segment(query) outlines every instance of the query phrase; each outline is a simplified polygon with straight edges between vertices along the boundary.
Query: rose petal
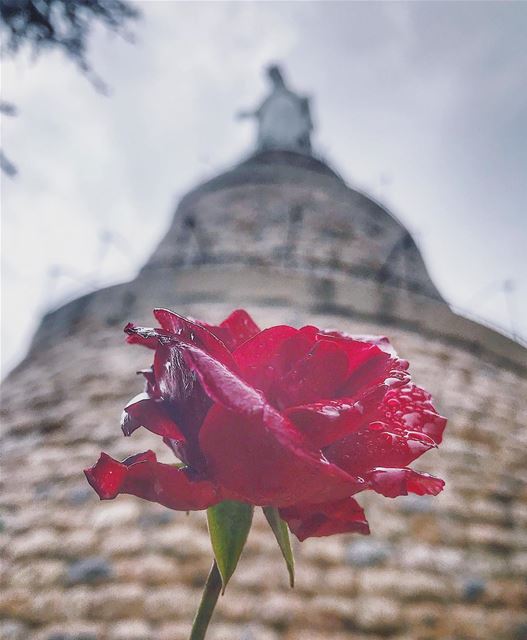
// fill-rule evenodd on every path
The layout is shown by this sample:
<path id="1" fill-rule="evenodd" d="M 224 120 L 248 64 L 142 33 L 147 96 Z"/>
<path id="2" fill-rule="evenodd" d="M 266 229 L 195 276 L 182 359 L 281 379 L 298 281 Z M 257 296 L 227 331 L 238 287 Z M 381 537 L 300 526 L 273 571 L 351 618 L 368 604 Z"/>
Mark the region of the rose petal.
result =
<path id="1" fill-rule="evenodd" d="M 187 470 L 158 462 L 153 451 L 147 451 L 120 462 L 103 453 L 96 464 L 84 472 L 88 481 L 102 500 L 114 499 L 118 494 L 130 494 L 172 509 L 184 511 L 205 509 L 224 499 L 218 487 L 208 481 L 192 479 Z"/>
<path id="2" fill-rule="evenodd" d="M 186 465 L 194 469 L 194 462 L 191 458 L 192 456 L 189 457 L 188 450 L 189 448 L 188 443 L 178 440 L 172 439 L 167 437 L 163 437 L 163 441 L 166 446 L 170 449 L 175 456 L 177 458 Z M 196 468 L 201 469 L 205 467 L 204 460 L 202 465 L 197 464 Z"/>
<path id="3" fill-rule="evenodd" d="M 369 472 L 365 477 L 371 489 L 387 497 L 393 498 L 411 493 L 419 495 L 437 495 L 444 487 L 444 481 L 429 474 L 418 472 L 412 469 L 406 468 L 381 468 L 379 467 Z"/>
<path id="4" fill-rule="evenodd" d="M 310 445 L 289 420 L 270 406 L 263 396 L 214 359 L 195 347 L 187 345 L 184 349 L 185 356 L 200 378 L 201 384 L 211 399 L 218 404 L 210 410 L 200 430 L 199 441 L 210 470 L 217 482 L 250 503 L 276 506 L 298 502 L 299 496 L 312 503 L 351 494 L 363 487 L 362 481 L 353 478 L 327 462 L 318 450 Z"/>
<path id="5" fill-rule="evenodd" d="M 220 328 L 227 330 L 230 335 L 229 345 L 226 343 L 229 349 L 233 351 L 242 344 L 259 333 L 260 329 L 248 313 L 242 309 L 236 309 L 220 324 Z"/>
<path id="6" fill-rule="evenodd" d="M 300 502 L 316 503 L 342 498 L 360 490 L 365 486 L 362 480 L 353 478 L 325 460 L 320 451 L 312 448 L 291 423 L 285 417 L 267 404 L 261 411 L 243 415 L 228 410 L 216 404 L 211 408 L 200 431 L 200 444 L 207 461 L 209 471 L 217 483 L 238 495 L 241 499 L 256 505 L 286 506 Z"/>
<path id="7" fill-rule="evenodd" d="M 343 533 L 352 533 L 370 534 L 369 526 L 362 508 L 353 498 L 346 498 L 335 502 L 313 505 L 298 505 L 280 509 L 280 516 L 287 522 L 290 529 L 301 542 L 309 537 L 320 537 Z"/>
<path id="8" fill-rule="evenodd" d="M 287 373 L 275 381 L 273 396 L 276 404 L 280 409 L 290 406 L 314 402 L 322 398 L 332 398 L 336 391 L 346 380 L 348 372 L 348 358 L 346 352 L 340 348 L 340 344 L 330 341 L 317 341 L 310 350 L 291 367 Z"/>
<path id="9" fill-rule="evenodd" d="M 351 374 L 343 387 L 339 393 L 346 396 L 353 396 L 359 393 L 363 390 L 381 384 L 387 387 L 394 387 L 401 386 L 409 381 L 410 377 L 406 370 L 408 365 L 406 361 L 393 358 L 373 344 L 366 350 L 359 354 L 356 354 L 356 362 Z"/>
<path id="10" fill-rule="evenodd" d="M 386 336 L 349 334 L 345 332 L 332 330 L 321 330 L 320 333 L 326 336 L 332 336 L 337 338 L 341 338 L 355 342 L 370 343 L 368 344 L 374 345 L 392 356 L 397 357 L 397 353 Z"/>
<path id="11" fill-rule="evenodd" d="M 124 330 L 128 336 L 127 341 L 130 343 L 138 343 L 153 349 L 156 349 L 159 344 L 169 344 L 174 343 L 173 336 L 170 332 L 161 328 L 142 327 L 129 322 L 125 327 Z"/>
<path id="12" fill-rule="evenodd" d="M 167 401 L 173 403 L 177 406 L 185 402 L 191 396 L 195 383 L 195 377 L 192 372 L 186 364 L 183 357 L 181 349 L 177 346 L 169 344 L 158 345 L 155 354 L 153 368 L 156 381 L 161 397 Z"/>
<path id="13" fill-rule="evenodd" d="M 202 423 L 212 403 L 201 385 L 185 360 L 182 349 L 191 348 L 182 343 L 178 345 L 159 345 L 156 351 L 154 361 L 154 369 L 160 396 L 170 405 L 172 415 L 186 439 L 184 446 L 179 440 L 176 447 L 170 447 L 177 451 L 177 456 L 182 460 L 188 463 L 193 469 L 202 470 L 204 466 L 204 459 L 199 449 L 198 438 L 198 433 Z M 170 435 L 166 436 L 171 439 Z"/>
<path id="14" fill-rule="evenodd" d="M 179 341 L 195 345 L 203 350 L 217 360 L 221 362 L 230 368 L 236 371 L 236 366 L 231 354 L 223 342 L 219 339 L 205 327 L 173 312 L 165 309 L 157 309 L 153 312 L 156 319 L 162 328 L 172 333 Z"/>
<path id="15" fill-rule="evenodd" d="M 358 433 L 352 434 L 324 449 L 325 456 L 332 462 L 351 474 L 361 476 L 371 468 L 381 465 L 392 467 L 406 466 L 423 454 L 436 446 L 432 439 L 425 435 L 417 432 L 395 433 L 388 430 L 388 425 L 381 423 L 371 423 L 368 428 Z"/>
<path id="16" fill-rule="evenodd" d="M 332 443 L 360 430 L 374 418 L 377 408 L 385 393 L 385 388 L 377 387 L 363 395 L 360 400 L 345 398 L 330 400 L 288 408 L 284 413 L 314 445 L 320 448 L 326 447 Z"/>
<path id="17" fill-rule="evenodd" d="M 383 384 L 387 387 L 401 386 L 409 381 L 410 377 L 407 371 L 409 364 L 406 360 L 399 359 L 396 353 L 386 337 L 362 336 L 353 337 L 341 332 L 334 331 L 326 332 L 319 333 L 318 339 L 331 339 L 337 342 L 348 354 L 350 366 L 349 371 L 349 377 L 343 388 L 339 391 L 338 396 L 352 397 L 373 386 Z"/>
<path id="18" fill-rule="evenodd" d="M 440 445 L 447 420 L 437 413 L 431 401 L 431 395 L 423 389 L 413 384 L 409 384 L 402 387 L 388 391 L 383 402 L 385 409 L 385 417 L 396 423 L 398 428 L 426 434 Z"/>
<path id="19" fill-rule="evenodd" d="M 146 393 L 142 393 L 135 396 L 125 407 L 121 419 L 121 425 L 124 435 L 129 436 L 138 428 L 142 426 L 146 428 L 153 433 L 161 436 L 184 441 L 186 438 L 171 416 L 169 405 L 164 401 L 153 399 Z"/>
<path id="20" fill-rule="evenodd" d="M 321 330 L 316 327 L 312 325 L 305 325 L 299 329 L 299 333 L 305 338 L 312 344 L 317 340 L 317 338 L 321 336 Z"/>
<path id="21" fill-rule="evenodd" d="M 226 408 L 242 415 L 250 415 L 262 412 L 265 402 L 263 395 L 248 385 L 239 377 L 222 364 L 198 348 L 189 345 L 182 347 L 188 366 L 198 375 L 201 385 L 211 400 L 220 404 Z"/>
<path id="22" fill-rule="evenodd" d="M 233 356 L 239 368 L 241 377 L 253 387 L 267 394 L 277 379 L 281 378 L 294 363 L 308 351 L 312 343 L 293 327 L 279 325 L 264 330 L 244 343 L 233 352 Z M 285 349 L 281 348 L 285 345 Z"/>
<path id="23" fill-rule="evenodd" d="M 445 419 L 436 413 L 430 401 L 430 395 L 422 389 L 413 385 L 406 385 L 387 391 L 377 409 L 375 419 L 371 421 L 368 426 L 330 445 L 324 452 L 328 459 L 352 474 L 361 475 L 370 469 L 378 466 L 389 467 L 405 467 L 428 450 L 437 446 L 446 423 Z"/>
<path id="24" fill-rule="evenodd" d="M 279 326 L 263 331 L 234 352 L 242 377 L 253 386 L 264 392 L 267 399 L 278 408 L 304 403 L 334 396 L 336 389 L 344 383 L 349 366 L 346 350 L 340 349 L 337 341 L 321 339 L 319 331 L 315 326 L 305 326 L 298 330 L 291 327 Z"/>
<path id="25" fill-rule="evenodd" d="M 125 327 L 124 326 L 124 331 L 127 335 L 126 342 L 130 344 L 138 344 L 147 348 L 151 349 L 155 349 L 158 344 L 157 338 L 153 335 L 144 335 L 137 331 L 138 327 L 132 323 L 127 323 Z"/>
<path id="26" fill-rule="evenodd" d="M 341 349 L 347 353 L 349 364 L 349 375 L 355 373 L 361 365 L 373 359 L 381 357 L 385 361 L 389 359 L 388 355 L 376 345 L 341 335 L 336 332 L 327 333 L 322 331 L 317 337 L 318 340 L 331 341 L 338 345 Z"/>
<path id="27" fill-rule="evenodd" d="M 154 398 L 160 398 L 159 391 L 158 391 L 153 370 L 153 366 L 149 368 L 140 370 L 136 372 L 138 375 L 142 375 L 145 379 L 145 392 L 149 397 Z"/>

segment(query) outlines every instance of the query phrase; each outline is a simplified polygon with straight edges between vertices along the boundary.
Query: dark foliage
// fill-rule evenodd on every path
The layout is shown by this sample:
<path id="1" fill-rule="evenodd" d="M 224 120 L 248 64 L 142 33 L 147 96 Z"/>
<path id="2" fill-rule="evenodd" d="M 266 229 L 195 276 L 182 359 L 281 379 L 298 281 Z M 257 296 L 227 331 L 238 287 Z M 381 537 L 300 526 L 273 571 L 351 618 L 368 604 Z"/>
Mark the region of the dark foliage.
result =
<path id="1" fill-rule="evenodd" d="M 87 58 L 88 39 L 93 25 L 100 24 L 124 37 L 131 37 L 126 28 L 129 21 L 139 17 L 139 11 L 124 0 L 0 0 L 0 29 L 2 33 L 2 50 L 13 55 L 25 47 L 30 47 L 35 57 L 46 50 L 60 50 L 78 66 L 91 80 L 98 90 L 106 93 L 106 86 L 92 71 Z M 11 177 L 17 174 L 17 169 L 0 148 L 0 171 Z M 0 111 L 4 115 L 16 115 L 15 106 L 3 102 Z"/>
<path id="2" fill-rule="evenodd" d="M 47 49 L 61 49 L 66 55 L 77 63 L 83 71 L 89 72 L 90 68 L 87 58 L 87 41 L 93 24 L 99 23 L 127 37 L 126 26 L 129 21 L 138 17 L 139 11 L 124 0 L 0 0 L 0 13 L 2 30 L 4 34 L 5 49 L 11 53 L 17 53 L 22 47 L 29 45 L 36 55 Z"/>

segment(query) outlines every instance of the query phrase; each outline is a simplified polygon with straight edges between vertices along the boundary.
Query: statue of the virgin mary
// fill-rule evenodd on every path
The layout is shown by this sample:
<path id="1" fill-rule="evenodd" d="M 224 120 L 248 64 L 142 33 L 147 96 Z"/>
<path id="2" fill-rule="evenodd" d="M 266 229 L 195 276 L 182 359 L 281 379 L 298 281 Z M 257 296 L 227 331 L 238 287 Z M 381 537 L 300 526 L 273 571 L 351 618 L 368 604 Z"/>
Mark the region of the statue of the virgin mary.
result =
<path id="1" fill-rule="evenodd" d="M 311 154 L 311 142 L 310 137 L 313 126 L 310 113 L 309 99 L 292 92 L 286 85 L 279 67 L 273 64 L 266 71 L 272 85 L 271 93 L 255 111 L 239 113 L 240 117 L 256 117 L 258 124 L 258 131 L 257 146 L 258 150 L 280 149 L 291 150 L 307 154 Z"/>

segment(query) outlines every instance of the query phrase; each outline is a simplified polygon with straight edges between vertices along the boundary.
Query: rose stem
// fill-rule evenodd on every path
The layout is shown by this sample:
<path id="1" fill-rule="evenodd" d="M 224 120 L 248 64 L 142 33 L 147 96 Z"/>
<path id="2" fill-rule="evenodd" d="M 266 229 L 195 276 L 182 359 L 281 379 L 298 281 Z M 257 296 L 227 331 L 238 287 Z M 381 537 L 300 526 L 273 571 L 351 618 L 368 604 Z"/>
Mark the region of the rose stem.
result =
<path id="1" fill-rule="evenodd" d="M 194 619 L 189 640 L 203 640 L 205 635 L 217 601 L 221 590 L 222 584 L 221 576 L 215 560 L 213 564 L 204 587 L 202 598 Z"/>

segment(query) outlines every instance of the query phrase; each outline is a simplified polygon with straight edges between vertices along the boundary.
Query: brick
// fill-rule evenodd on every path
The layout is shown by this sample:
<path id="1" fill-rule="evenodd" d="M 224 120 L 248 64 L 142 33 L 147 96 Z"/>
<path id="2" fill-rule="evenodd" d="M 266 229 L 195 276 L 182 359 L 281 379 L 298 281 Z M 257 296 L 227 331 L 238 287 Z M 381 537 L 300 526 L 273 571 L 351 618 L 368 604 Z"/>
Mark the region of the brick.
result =
<path id="1" fill-rule="evenodd" d="M 426 638 L 432 640 L 443 640 L 448 637 L 448 609 L 444 606 L 437 603 L 409 603 L 404 609 L 403 613 L 404 619 L 404 626 L 412 629 L 416 638 Z"/>
<path id="2" fill-rule="evenodd" d="M 144 610 L 144 600 L 145 592 L 141 585 L 120 584 L 116 585 L 101 585 L 90 592 L 88 608 L 90 618 L 99 621 L 112 621 L 120 619 L 126 619 L 131 613 L 135 617 L 139 618 L 143 616 Z"/>
<path id="3" fill-rule="evenodd" d="M 143 531 L 134 528 L 122 527 L 123 535 L 119 536 L 113 535 L 102 535 L 101 549 L 106 556 L 111 557 L 118 557 L 140 555 L 146 551 L 146 546 L 147 539 Z"/>
<path id="4" fill-rule="evenodd" d="M 393 599 L 371 596 L 373 597 L 361 597 L 356 600 L 356 621 L 357 625 L 361 630 L 386 634 L 397 630 L 401 627 L 402 621 L 401 611 L 397 602 Z"/>
<path id="5" fill-rule="evenodd" d="M 0 637 L 4 640 L 26 640 L 29 632 L 27 626 L 18 620 L 10 619 L 0 620 Z"/>
<path id="6" fill-rule="evenodd" d="M 201 593 L 199 590 L 192 590 L 180 585 L 173 585 L 167 588 L 148 589 L 144 596 L 143 602 L 145 619 L 149 621 L 156 622 L 176 620 L 180 618 L 192 619 L 200 601 Z"/>
<path id="7" fill-rule="evenodd" d="M 108 634 L 108 640 L 151 640 L 152 636 L 152 630 L 150 626 L 141 619 L 135 619 L 131 618 L 116 622 L 109 627 Z"/>
<path id="8" fill-rule="evenodd" d="M 176 577 L 180 577 L 180 566 L 176 559 L 171 557 L 146 553 L 141 555 L 141 561 L 125 557 L 115 559 L 112 564 L 113 568 L 113 572 L 117 580 L 127 582 L 133 582 L 137 581 L 150 586 L 162 585 L 173 582 Z"/>
<path id="9" fill-rule="evenodd" d="M 56 585 L 62 582 L 65 574 L 66 568 L 64 563 L 58 560 L 47 560 L 43 559 L 26 564 L 15 564 L 11 566 L 9 581 L 11 585 L 17 587 L 34 588 L 47 587 Z"/>
<path id="10" fill-rule="evenodd" d="M 313 628 L 325 629 L 327 631 L 337 631 L 352 626 L 355 621 L 357 610 L 354 598 L 350 597 L 320 594 L 314 597 L 310 602 L 307 610 L 304 615 L 305 622 L 310 622 Z"/>
<path id="11" fill-rule="evenodd" d="M 140 514 L 140 507 L 135 500 L 121 497 L 117 500 L 99 504 L 94 512 L 92 522 L 92 526 L 97 529 L 127 525 L 135 522 Z"/>
<path id="12" fill-rule="evenodd" d="M 358 578 L 362 574 L 351 567 L 345 566 L 340 567 L 332 567 L 321 573 L 317 578 L 314 587 L 319 584 L 318 592 L 322 593 L 329 592 L 344 593 L 348 595 L 356 593 Z"/>
<path id="13" fill-rule="evenodd" d="M 476 640 L 485 640 L 489 637 L 485 625 L 485 610 L 481 607 L 477 605 L 455 605 L 449 608 L 448 617 L 448 632 L 455 637 L 468 638 Z"/>
<path id="14" fill-rule="evenodd" d="M 286 593 L 278 593 L 266 594 L 260 598 L 260 604 L 258 614 L 258 620 L 273 626 L 287 627 L 300 617 L 303 607 L 302 599 L 291 591 Z"/>
<path id="15" fill-rule="evenodd" d="M 9 549 L 10 555 L 14 558 L 23 558 L 43 556 L 54 556 L 61 551 L 61 541 L 56 532 L 50 529 L 37 529 L 29 532 L 14 539 Z"/>

